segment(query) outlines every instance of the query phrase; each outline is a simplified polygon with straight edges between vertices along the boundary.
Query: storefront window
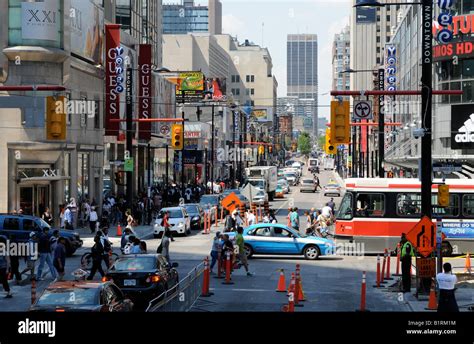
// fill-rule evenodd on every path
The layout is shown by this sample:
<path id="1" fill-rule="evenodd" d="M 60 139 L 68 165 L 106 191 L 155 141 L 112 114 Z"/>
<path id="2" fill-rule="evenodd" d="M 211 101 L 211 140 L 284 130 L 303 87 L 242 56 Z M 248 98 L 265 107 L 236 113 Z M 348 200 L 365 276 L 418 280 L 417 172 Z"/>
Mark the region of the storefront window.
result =
<path id="1" fill-rule="evenodd" d="M 472 1 L 465 0 L 463 1 L 462 12 L 464 14 L 470 14 L 474 13 L 474 2 Z M 458 1 L 459 3 L 461 2 L 459 1 Z M 456 5 L 455 7 L 457 7 Z"/>
<path id="2" fill-rule="evenodd" d="M 474 99 L 474 88 L 473 81 L 466 81 L 464 82 L 463 83 L 463 90 L 462 101 L 465 102 L 472 102 Z"/>
<path id="3" fill-rule="evenodd" d="M 451 82 L 450 89 L 453 90 L 460 90 L 461 88 L 461 83 L 459 82 L 453 82 L 452 84 Z M 460 102 L 461 100 L 461 96 L 459 95 L 453 95 L 449 97 L 452 104 L 453 103 Z"/>
<path id="4" fill-rule="evenodd" d="M 463 60 L 462 63 L 462 72 L 463 78 L 465 78 L 470 77 L 468 78 L 474 77 L 474 61 L 473 59 L 469 59 L 467 60 Z"/>

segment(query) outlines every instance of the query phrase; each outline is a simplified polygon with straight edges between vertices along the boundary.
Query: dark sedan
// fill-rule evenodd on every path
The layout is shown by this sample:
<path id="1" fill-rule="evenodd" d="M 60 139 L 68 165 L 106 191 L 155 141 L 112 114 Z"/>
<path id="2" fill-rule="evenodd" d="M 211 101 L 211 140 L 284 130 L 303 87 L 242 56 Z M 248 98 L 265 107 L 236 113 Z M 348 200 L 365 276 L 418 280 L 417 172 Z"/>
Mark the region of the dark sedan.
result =
<path id="1" fill-rule="evenodd" d="M 132 299 L 137 309 L 144 309 L 151 300 L 159 296 L 164 292 L 172 289 L 176 287 L 178 283 L 178 273 L 175 269 L 179 263 L 168 264 L 167 260 L 160 254 L 142 254 L 140 255 L 129 255 L 119 257 L 104 278 L 104 280 L 109 280 L 114 282 L 122 291 L 126 295 Z"/>
<path id="2" fill-rule="evenodd" d="M 189 216 L 191 229 L 195 229 L 198 230 L 204 228 L 204 211 L 199 204 L 195 203 L 191 203 L 187 204 L 184 204 L 184 208 L 185 208 Z"/>
<path id="3" fill-rule="evenodd" d="M 131 300 L 125 297 L 119 288 L 111 282 L 73 281 L 54 282 L 46 288 L 35 304 L 31 306 L 30 311 L 37 312 L 128 312 L 133 310 L 133 304 Z"/>

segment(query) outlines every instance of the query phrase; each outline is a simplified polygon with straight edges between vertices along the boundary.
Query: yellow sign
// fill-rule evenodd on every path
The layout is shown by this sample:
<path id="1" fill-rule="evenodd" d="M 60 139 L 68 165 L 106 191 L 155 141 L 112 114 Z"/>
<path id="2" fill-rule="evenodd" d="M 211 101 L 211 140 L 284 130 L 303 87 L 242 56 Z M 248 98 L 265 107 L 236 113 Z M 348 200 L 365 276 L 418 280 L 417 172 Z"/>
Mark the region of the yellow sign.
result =
<path id="1" fill-rule="evenodd" d="M 267 120 L 267 110 L 265 109 L 259 109 L 255 110 L 252 110 L 252 115 L 255 119 L 260 120 Z"/>

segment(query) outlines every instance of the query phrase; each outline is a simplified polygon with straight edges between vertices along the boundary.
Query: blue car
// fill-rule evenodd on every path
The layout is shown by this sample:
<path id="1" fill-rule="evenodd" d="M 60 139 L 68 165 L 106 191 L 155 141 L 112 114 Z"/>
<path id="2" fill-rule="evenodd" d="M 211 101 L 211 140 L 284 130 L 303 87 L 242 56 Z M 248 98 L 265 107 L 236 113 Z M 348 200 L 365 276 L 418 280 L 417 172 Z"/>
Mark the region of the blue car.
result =
<path id="1" fill-rule="evenodd" d="M 284 225 L 268 223 L 259 223 L 261 224 L 252 225 L 244 229 L 244 236 L 246 253 L 248 258 L 255 254 L 284 255 L 304 255 L 307 260 L 316 260 L 322 255 L 329 255 L 335 253 L 335 243 L 331 240 L 314 236 L 306 236 Z M 231 240 L 235 238 L 235 232 L 228 233 Z"/>

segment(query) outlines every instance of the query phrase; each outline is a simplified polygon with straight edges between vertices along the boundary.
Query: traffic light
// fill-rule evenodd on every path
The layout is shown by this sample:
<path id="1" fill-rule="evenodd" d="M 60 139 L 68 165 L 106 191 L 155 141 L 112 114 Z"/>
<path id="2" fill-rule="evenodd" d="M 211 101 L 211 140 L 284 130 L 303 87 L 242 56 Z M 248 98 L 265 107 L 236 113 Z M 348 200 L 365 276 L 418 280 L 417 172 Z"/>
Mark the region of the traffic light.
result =
<path id="1" fill-rule="evenodd" d="M 66 123 L 65 102 L 64 104 L 65 97 L 61 96 L 55 97 L 50 96 L 46 98 L 46 140 L 62 141 L 66 140 Z"/>
<path id="2" fill-rule="evenodd" d="M 270 145 L 268 148 L 269 153 L 271 154 L 273 150 L 273 147 Z"/>
<path id="3" fill-rule="evenodd" d="M 184 140 L 183 125 L 181 124 L 173 124 L 171 130 L 171 145 L 173 149 L 178 150 L 182 150 L 184 146 Z"/>
<path id="4" fill-rule="evenodd" d="M 125 180 L 124 175 L 125 177 L 125 171 L 117 171 L 119 172 L 115 172 L 115 184 L 119 186 L 125 186 Z"/>
<path id="5" fill-rule="evenodd" d="M 443 207 L 448 207 L 449 205 L 449 185 L 443 184 L 442 185 L 438 185 L 438 206 Z"/>
<path id="6" fill-rule="evenodd" d="M 350 120 L 349 105 L 349 101 L 331 101 L 331 137 L 330 142 L 336 146 L 342 144 L 349 144 L 351 140 L 350 135 Z"/>
<path id="7" fill-rule="evenodd" d="M 265 149 L 263 145 L 260 145 L 258 149 L 258 154 L 260 155 L 264 155 Z"/>
<path id="8" fill-rule="evenodd" d="M 336 154 L 336 147 L 332 144 L 331 139 L 331 130 L 332 129 L 328 128 L 326 130 L 326 139 L 325 150 L 326 154 Z"/>

